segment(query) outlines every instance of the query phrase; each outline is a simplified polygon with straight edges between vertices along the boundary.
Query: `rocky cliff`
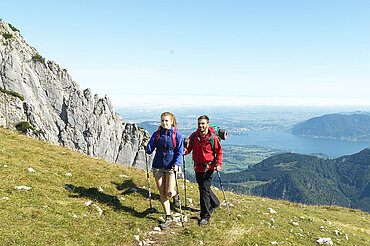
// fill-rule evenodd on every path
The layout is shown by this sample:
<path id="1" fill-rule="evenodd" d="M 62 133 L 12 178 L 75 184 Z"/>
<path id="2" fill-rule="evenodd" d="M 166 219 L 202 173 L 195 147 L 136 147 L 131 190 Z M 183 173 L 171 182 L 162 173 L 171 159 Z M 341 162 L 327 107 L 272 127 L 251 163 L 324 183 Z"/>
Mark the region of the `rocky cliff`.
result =
<path id="1" fill-rule="evenodd" d="M 100 98 L 89 89 L 82 90 L 68 73 L 53 61 L 47 61 L 39 55 L 36 49 L 28 45 L 17 29 L 0 19 L 0 126 L 13 129 L 18 128 L 30 135 L 35 136 L 51 143 L 68 147 L 92 156 L 121 164 L 125 166 L 135 166 L 141 169 L 145 168 L 145 158 L 144 151 L 139 145 L 147 132 L 140 129 L 134 124 L 125 123 L 119 114 L 115 112 L 111 103 L 107 96 Z"/>

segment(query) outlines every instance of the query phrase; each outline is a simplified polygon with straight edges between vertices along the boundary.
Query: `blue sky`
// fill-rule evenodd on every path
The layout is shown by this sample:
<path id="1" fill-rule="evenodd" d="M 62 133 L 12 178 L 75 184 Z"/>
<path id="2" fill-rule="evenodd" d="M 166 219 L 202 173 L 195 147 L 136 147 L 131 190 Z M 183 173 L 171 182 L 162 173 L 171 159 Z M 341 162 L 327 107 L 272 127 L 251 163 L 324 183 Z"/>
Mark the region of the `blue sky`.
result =
<path id="1" fill-rule="evenodd" d="M 304 1 L 264 0 L 246 1 L 154 1 L 27 1 L 13 0 L 0 2 L 0 18 L 18 28 L 28 43 L 36 48 L 44 58 L 55 61 L 68 71 L 74 80 L 83 88 L 90 88 L 101 96 L 107 94 L 116 106 L 132 103 L 164 103 L 176 100 L 190 104 L 201 104 L 217 100 L 221 104 L 256 103 L 269 101 L 273 103 L 293 102 L 319 103 L 323 102 L 370 105 L 370 1 L 316 0 Z"/>

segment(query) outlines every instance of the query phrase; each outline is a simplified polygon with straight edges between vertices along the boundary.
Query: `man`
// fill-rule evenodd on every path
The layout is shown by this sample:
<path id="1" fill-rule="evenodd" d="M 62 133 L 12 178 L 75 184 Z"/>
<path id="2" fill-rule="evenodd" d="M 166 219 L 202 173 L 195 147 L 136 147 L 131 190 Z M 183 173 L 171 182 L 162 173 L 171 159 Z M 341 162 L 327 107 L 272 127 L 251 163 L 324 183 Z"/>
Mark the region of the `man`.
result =
<path id="1" fill-rule="evenodd" d="M 196 175 L 196 179 L 199 187 L 200 195 L 200 201 L 201 209 L 199 225 L 203 226 L 207 225 L 210 218 L 210 214 L 221 205 L 218 199 L 211 189 L 212 178 L 215 170 L 220 171 L 221 170 L 223 154 L 219 139 L 215 134 L 216 131 L 211 127 L 209 127 L 209 120 L 208 116 L 204 115 L 198 118 L 198 130 L 189 136 L 189 144 L 184 153 L 186 155 L 193 151 L 192 157 L 194 162 L 194 168 Z"/>

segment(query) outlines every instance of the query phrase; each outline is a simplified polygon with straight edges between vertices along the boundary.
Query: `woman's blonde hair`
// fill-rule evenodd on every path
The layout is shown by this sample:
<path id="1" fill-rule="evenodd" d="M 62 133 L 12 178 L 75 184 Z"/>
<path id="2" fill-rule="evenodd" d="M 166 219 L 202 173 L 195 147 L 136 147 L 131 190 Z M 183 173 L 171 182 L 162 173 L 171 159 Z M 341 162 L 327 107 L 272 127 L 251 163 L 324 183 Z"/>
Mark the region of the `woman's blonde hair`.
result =
<path id="1" fill-rule="evenodd" d="M 175 116 L 171 113 L 169 112 L 165 112 L 161 114 L 161 120 L 162 118 L 162 117 L 167 116 L 169 116 L 171 118 L 172 122 L 172 126 L 175 128 L 177 128 L 177 124 Z M 162 126 L 160 126 L 159 129 L 162 129 Z"/>

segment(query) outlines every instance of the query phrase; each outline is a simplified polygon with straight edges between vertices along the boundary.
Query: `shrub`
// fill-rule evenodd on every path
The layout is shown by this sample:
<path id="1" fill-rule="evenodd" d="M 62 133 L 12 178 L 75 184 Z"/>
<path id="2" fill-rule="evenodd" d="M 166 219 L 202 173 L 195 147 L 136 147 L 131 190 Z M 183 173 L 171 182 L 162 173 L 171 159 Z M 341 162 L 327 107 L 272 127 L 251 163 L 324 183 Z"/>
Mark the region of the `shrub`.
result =
<path id="1" fill-rule="evenodd" d="M 24 97 L 19 94 L 19 93 L 12 91 L 7 90 L 0 87 L 0 91 L 4 93 L 12 96 L 17 97 L 23 101 L 24 101 Z"/>
<path id="2" fill-rule="evenodd" d="M 32 56 L 32 60 L 42 62 L 40 63 L 45 63 L 45 58 L 43 58 L 40 54 L 36 53 L 36 54 Z"/>
<path id="3" fill-rule="evenodd" d="M 41 130 L 36 130 L 33 126 L 29 124 L 30 123 L 26 121 L 22 121 L 15 125 L 16 129 L 21 132 L 23 133 L 27 133 L 28 128 L 29 129 L 31 130 L 37 135 L 45 134 L 45 132 Z"/>
<path id="4" fill-rule="evenodd" d="M 14 31 L 20 32 L 20 31 L 9 23 L 10 24 L 8 24 L 10 28 Z"/>
<path id="5" fill-rule="evenodd" d="M 2 34 L 5 39 L 9 39 L 13 37 L 13 35 L 8 33 L 4 33 Z"/>
<path id="6" fill-rule="evenodd" d="M 30 122 L 25 121 L 21 121 L 23 122 L 20 122 L 15 126 L 17 130 L 23 133 L 26 133 L 28 129 L 35 131 L 34 127 L 33 127 L 28 123 Z"/>

